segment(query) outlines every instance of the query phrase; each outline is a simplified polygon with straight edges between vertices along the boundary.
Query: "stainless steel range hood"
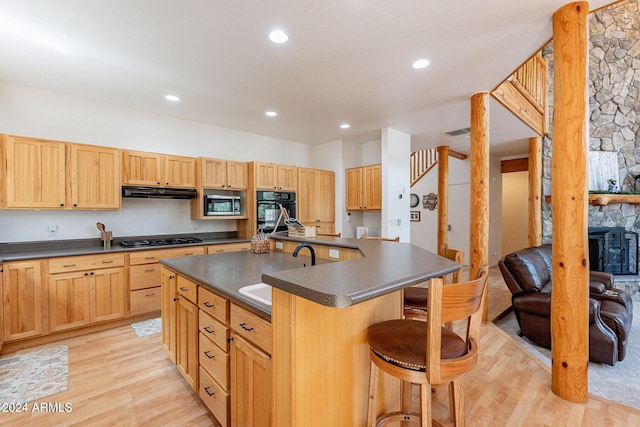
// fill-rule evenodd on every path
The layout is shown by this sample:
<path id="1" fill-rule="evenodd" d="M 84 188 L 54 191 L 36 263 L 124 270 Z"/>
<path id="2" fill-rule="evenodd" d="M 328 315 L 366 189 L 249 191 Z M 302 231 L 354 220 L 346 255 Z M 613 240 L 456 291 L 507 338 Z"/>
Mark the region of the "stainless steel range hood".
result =
<path id="1" fill-rule="evenodd" d="M 195 189 L 179 188 L 165 188 L 149 187 L 127 186 L 122 186 L 122 197 L 137 198 L 151 198 L 174 199 L 192 199 L 196 197 L 197 193 Z"/>

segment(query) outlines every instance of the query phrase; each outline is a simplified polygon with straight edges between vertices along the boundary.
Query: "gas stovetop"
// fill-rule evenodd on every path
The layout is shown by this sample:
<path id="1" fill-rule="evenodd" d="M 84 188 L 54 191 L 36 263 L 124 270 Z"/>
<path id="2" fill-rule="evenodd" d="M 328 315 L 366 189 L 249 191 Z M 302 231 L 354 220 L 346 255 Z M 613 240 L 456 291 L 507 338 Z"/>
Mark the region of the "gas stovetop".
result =
<path id="1" fill-rule="evenodd" d="M 191 244 L 198 243 L 202 242 L 202 239 L 190 237 L 174 237 L 176 238 L 160 239 L 138 240 L 123 241 L 119 244 L 123 247 L 127 248 L 148 247 L 165 246 L 170 245 Z"/>

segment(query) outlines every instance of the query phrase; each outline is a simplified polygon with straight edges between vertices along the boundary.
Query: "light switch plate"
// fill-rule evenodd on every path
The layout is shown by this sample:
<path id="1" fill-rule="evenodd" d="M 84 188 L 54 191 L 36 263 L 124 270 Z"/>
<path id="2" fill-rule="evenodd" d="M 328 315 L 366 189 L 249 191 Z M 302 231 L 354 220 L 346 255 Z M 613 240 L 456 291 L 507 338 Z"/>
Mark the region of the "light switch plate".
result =
<path id="1" fill-rule="evenodd" d="M 340 256 L 339 250 L 335 249 L 329 249 L 329 257 L 332 258 L 339 258 Z"/>
<path id="2" fill-rule="evenodd" d="M 283 243 L 279 241 L 275 243 L 276 250 L 277 249 L 283 249 Z"/>

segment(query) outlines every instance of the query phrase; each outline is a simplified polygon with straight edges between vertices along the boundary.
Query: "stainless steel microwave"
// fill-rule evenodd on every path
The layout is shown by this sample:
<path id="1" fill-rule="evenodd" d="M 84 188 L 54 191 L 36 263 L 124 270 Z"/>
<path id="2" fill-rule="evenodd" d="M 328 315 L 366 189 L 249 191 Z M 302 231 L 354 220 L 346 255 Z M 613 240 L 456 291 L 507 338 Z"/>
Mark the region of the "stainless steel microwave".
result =
<path id="1" fill-rule="evenodd" d="M 241 200 L 240 196 L 232 195 L 224 195 L 213 194 L 209 195 L 206 195 L 204 199 L 204 216 L 224 216 L 241 215 Z"/>

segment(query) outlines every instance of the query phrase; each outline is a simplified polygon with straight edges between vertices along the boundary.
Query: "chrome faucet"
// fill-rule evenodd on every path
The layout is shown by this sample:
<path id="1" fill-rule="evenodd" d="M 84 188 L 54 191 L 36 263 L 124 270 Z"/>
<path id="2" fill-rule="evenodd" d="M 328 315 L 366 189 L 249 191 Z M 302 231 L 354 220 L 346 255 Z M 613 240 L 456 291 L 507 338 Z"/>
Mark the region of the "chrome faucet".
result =
<path id="1" fill-rule="evenodd" d="M 308 243 L 302 243 L 297 246 L 293 252 L 293 257 L 297 257 L 299 251 L 303 248 L 308 248 L 310 252 L 311 256 L 311 264 L 313 267 L 316 263 L 315 252 L 312 246 Z"/>

